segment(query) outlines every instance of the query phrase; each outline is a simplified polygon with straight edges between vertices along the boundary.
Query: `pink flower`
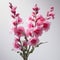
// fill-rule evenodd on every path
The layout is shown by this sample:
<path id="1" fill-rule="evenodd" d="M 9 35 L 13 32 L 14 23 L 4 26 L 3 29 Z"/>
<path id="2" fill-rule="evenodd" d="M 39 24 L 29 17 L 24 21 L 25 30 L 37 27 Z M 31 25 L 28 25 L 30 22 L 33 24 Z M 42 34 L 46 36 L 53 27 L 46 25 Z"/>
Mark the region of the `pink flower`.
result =
<path id="1" fill-rule="evenodd" d="M 39 27 L 37 27 L 33 30 L 33 34 L 37 37 L 41 36 L 43 32 L 43 29 Z"/>
<path id="2" fill-rule="evenodd" d="M 14 44 L 14 48 L 19 49 L 21 48 L 21 45 L 15 40 Z"/>
<path id="3" fill-rule="evenodd" d="M 15 16 L 16 10 L 17 7 L 12 7 L 11 11 Z"/>
<path id="4" fill-rule="evenodd" d="M 47 18 L 50 18 L 46 20 L 48 20 L 52 18 L 53 20 L 55 17 L 54 18 L 55 14 L 53 13 L 54 9 L 54 7 L 52 7 L 51 6 L 50 11 L 47 12 Z"/>
<path id="5" fill-rule="evenodd" d="M 13 23 L 14 26 L 16 26 L 22 22 L 22 19 L 19 17 L 17 17 L 15 21 Z"/>
<path id="6" fill-rule="evenodd" d="M 23 46 L 27 47 L 26 46 L 28 45 L 27 41 L 23 41 Z"/>
<path id="7" fill-rule="evenodd" d="M 31 46 L 35 46 L 39 43 L 39 39 L 35 37 L 31 39 L 29 43 Z"/>
<path id="8" fill-rule="evenodd" d="M 15 42 L 20 42 L 20 39 L 19 38 L 15 38 Z"/>
<path id="9" fill-rule="evenodd" d="M 33 28 L 34 26 L 34 25 L 31 21 L 28 25 L 29 28 Z"/>
<path id="10" fill-rule="evenodd" d="M 22 18 L 20 18 L 19 15 L 16 19 L 16 20 L 18 24 L 22 22 Z"/>
<path id="11" fill-rule="evenodd" d="M 42 15 L 38 15 L 36 19 L 38 21 L 36 22 L 37 26 L 41 26 L 45 20 L 45 19 Z"/>
<path id="12" fill-rule="evenodd" d="M 17 24 L 17 21 L 14 21 L 13 24 L 15 26 L 17 26 L 18 22 Z"/>
<path id="13" fill-rule="evenodd" d="M 53 5 L 50 9 L 50 11 L 51 13 L 54 9 Z"/>
<path id="14" fill-rule="evenodd" d="M 21 27 L 14 28 L 14 33 L 18 36 L 23 36 L 25 31 L 24 32 L 24 28 L 20 26 Z"/>
<path id="15" fill-rule="evenodd" d="M 29 20 L 34 21 L 34 18 L 33 17 L 29 17 Z"/>
<path id="16" fill-rule="evenodd" d="M 44 31 L 48 31 L 50 27 L 50 22 L 44 22 L 43 25 L 43 29 Z"/>
<path id="17" fill-rule="evenodd" d="M 45 19 L 42 15 L 38 15 L 40 16 L 37 16 L 36 20 L 45 21 Z"/>
<path id="18" fill-rule="evenodd" d="M 43 23 L 43 21 L 38 20 L 36 23 L 37 26 L 41 26 Z"/>
<path id="19" fill-rule="evenodd" d="M 25 33 L 27 37 L 32 36 L 32 31 L 29 29 L 27 29 Z"/>
<path id="20" fill-rule="evenodd" d="M 51 19 L 54 19 L 54 15 L 56 14 L 52 13 L 49 13 L 49 16 L 53 18 Z"/>
<path id="21" fill-rule="evenodd" d="M 38 5 L 36 3 L 35 6 L 33 9 L 34 11 L 38 11 L 40 9 L 36 6 Z"/>

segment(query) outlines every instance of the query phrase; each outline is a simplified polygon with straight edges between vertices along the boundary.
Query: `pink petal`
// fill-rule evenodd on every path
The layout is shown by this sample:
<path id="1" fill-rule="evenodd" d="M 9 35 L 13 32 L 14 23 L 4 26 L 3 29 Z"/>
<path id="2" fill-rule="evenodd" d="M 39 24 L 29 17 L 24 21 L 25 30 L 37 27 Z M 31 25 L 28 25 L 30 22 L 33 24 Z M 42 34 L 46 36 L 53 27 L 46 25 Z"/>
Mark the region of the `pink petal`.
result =
<path id="1" fill-rule="evenodd" d="M 43 22 L 43 27 L 44 31 L 48 31 L 50 27 L 50 22 L 45 22 L 44 24 Z"/>
<path id="2" fill-rule="evenodd" d="M 34 38 L 31 39 L 29 44 L 32 46 L 36 46 L 39 42 L 39 39 L 34 37 Z"/>
<path id="3" fill-rule="evenodd" d="M 39 27 L 38 27 L 34 29 L 33 34 L 37 37 L 41 36 L 43 32 L 43 29 Z"/>
<path id="4" fill-rule="evenodd" d="M 24 45 L 25 47 L 28 45 L 27 41 L 24 41 L 23 43 L 23 47 Z"/>

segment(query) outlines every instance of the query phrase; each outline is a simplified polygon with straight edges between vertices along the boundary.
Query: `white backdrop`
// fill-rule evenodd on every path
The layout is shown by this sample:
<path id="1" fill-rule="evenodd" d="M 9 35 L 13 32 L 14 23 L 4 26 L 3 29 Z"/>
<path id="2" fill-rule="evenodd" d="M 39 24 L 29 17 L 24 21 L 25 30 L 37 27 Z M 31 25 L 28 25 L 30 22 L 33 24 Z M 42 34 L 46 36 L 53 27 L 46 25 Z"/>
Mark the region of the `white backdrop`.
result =
<path id="1" fill-rule="evenodd" d="M 38 5 L 41 9 L 41 13 L 45 16 L 46 13 L 50 6 L 54 6 L 55 8 L 55 12 L 54 10 L 55 14 L 55 18 L 52 22 L 50 30 L 46 33 L 43 34 L 40 39 L 42 41 L 48 41 L 48 43 L 46 44 L 44 44 L 37 48 L 35 50 L 29 57 L 29 60 L 60 60 L 60 0 L 0 0 L 0 60 L 22 60 L 22 58 L 15 52 L 11 50 L 13 45 L 13 43 L 12 45 L 14 37 L 13 34 L 10 33 L 11 23 L 12 20 L 10 15 L 9 2 L 12 2 L 14 4 L 12 5 L 18 6 L 18 13 L 19 11 L 23 19 L 26 23 L 24 25 L 26 26 L 27 21 L 26 21 L 29 16 L 31 15 L 32 9 L 33 6 L 35 6 L 33 5 L 37 3 Z"/>

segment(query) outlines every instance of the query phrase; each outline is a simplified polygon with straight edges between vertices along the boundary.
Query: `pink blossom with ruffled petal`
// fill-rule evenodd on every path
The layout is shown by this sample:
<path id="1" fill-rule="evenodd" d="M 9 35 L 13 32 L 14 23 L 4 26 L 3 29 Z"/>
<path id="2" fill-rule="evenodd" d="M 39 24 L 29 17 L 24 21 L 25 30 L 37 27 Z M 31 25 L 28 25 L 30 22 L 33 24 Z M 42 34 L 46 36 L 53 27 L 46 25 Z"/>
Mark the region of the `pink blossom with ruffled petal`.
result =
<path id="1" fill-rule="evenodd" d="M 44 22 L 43 25 L 43 29 L 44 31 L 48 31 L 50 27 L 50 22 Z"/>
<path id="2" fill-rule="evenodd" d="M 35 37 L 29 40 L 31 41 L 29 42 L 30 46 L 35 46 L 39 43 L 39 39 Z"/>
<path id="3" fill-rule="evenodd" d="M 38 15 L 36 19 L 36 20 L 45 21 L 45 19 L 42 15 Z"/>
<path id="4" fill-rule="evenodd" d="M 37 26 L 41 26 L 43 23 L 43 21 L 38 20 L 36 23 Z"/>
<path id="5" fill-rule="evenodd" d="M 41 36 L 43 32 L 43 29 L 39 27 L 37 27 L 33 30 L 33 34 L 37 37 Z"/>
<path id="6" fill-rule="evenodd" d="M 15 35 L 19 36 L 23 36 L 25 32 L 24 27 L 20 27 L 22 26 L 16 28 L 15 26 L 14 31 Z"/>

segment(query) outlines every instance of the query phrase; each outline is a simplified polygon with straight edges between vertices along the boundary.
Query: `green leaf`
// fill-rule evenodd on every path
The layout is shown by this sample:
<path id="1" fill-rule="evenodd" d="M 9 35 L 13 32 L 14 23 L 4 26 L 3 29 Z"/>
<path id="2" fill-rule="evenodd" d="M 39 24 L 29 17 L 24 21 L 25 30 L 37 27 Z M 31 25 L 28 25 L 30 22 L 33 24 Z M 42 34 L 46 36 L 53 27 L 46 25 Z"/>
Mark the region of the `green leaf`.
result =
<path id="1" fill-rule="evenodd" d="M 42 44 L 49 43 L 47 42 L 41 42 L 35 47 L 38 47 Z"/>
<path id="2" fill-rule="evenodd" d="M 23 53 L 20 52 L 20 56 L 23 57 Z"/>
<path id="3" fill-rule="evenodd" d="M 31 51 L 28 53 L 32 53 L 34 51 L 34 47 L 32 47 Z"/>

